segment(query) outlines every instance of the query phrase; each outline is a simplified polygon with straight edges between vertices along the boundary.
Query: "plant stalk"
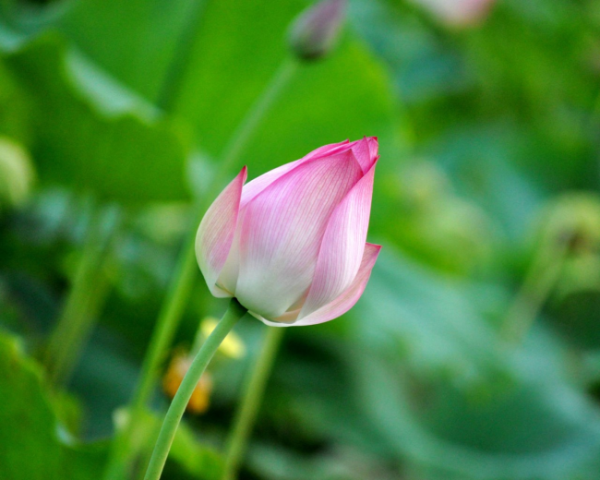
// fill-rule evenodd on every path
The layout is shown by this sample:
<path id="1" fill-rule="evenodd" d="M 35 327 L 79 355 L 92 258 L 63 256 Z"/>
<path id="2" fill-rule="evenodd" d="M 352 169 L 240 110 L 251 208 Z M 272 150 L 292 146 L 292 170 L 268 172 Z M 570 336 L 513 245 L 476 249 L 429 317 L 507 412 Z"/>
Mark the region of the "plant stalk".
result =
<path id="1" fill-rule="evenodd" d="M 179 424 L 194 390 L 209 362 L 222 342 L 238 321 L 246 314 L 247 310 L 239 304 L 236 299 L 232 299 L 228 309 L 221 320 L 207 339 L 194 359 L 179 388 L 167 412 L 146 472 L 145 480 L 159 480 Z"/>
<path id="2" fill-rule="evenodd" d="M 202 19 L 207 0 L 194 0 L 187 15 L 187 20 L 182 33 L 177 43 L 177 46 L 156 99 L 156 105 L 165 112 L 172 112 L 175 108 L 183 83 L 185 82 L 187 66 L 196 42 L 196 39 Z"/>
<path id="3" fill-rule="evenodd" d="M 106 480 L 120 480 L 128 468 L 129 459 L 134 453 L 129 452 L 131 443 L 144 409 L 148 402 L 157 378 L 160 365 L 165 358 L 175 332 L 180 322 L 197 274 L 197 268 L 195 254 L 195 236 L 197 227 L 205 212 L 219 192 L 231 169 L 237 168 L 241 155 L 258 127 L 271 110 L 277 100 L 296 72 L 298 63 L 291 59 L 286 59 L 278 70 L 234 133 L 225 149 L 215 177 L 211 183 L 212 187 L 200 200 L 189 232 L 179 257 L 177 267 L 169 287 L 166 299 L 163 303 L 143 364 L 139 382 L 131 401 L 129 420 L 122 431 L 113 442 L 104 478 Z"/>
<path id="4" fill-rule="evenodd" d="M 247 380 L 244 393 L 235 415 L 232 428 L 228 442 L 225 464 L 222 480 L 235 480 L 238 471 L 247 447 L 247 443 L 256 419 L 263 398 L 266 385 L 272 371 L 275 358 L 278 352 L 285 332 L 285 328 L 267 327 L 267 331 L 259 354 Z"/>
<path id="5" fill-rule="evenodd" d="M 61 315 L 49 340 L 46 355 L 46 363 L 52 383 L 56 386 L 64 385 L 68 380 L 78 359 L 82 347 L 94 324 L 94 320 L 98 313 L 108 290 L 109 282 L 105 272 L 101 271 L 110 244 L 116 231 L 117 218 L 108 218 L 110 225 L 106 224 L 107 216 L 116 214 L 114 209 L 103 210 L 96 207 L 91 213 L 82 252 L 82 257 L 78 264 L 70 291 L 68 295 Z"/>
<path id="6" fill-rule="evenodd" d="M 568 252 L 568 242 L 562 242 L 558 245 L 552 245 L 540 249 L 531 266 L 522 285 L 508 311 L 501 329 L 501 335 L 510 343 L 516 344 L 521 342 L 534 323 L 537 316 L 547 300 L 560 277 Z"/>

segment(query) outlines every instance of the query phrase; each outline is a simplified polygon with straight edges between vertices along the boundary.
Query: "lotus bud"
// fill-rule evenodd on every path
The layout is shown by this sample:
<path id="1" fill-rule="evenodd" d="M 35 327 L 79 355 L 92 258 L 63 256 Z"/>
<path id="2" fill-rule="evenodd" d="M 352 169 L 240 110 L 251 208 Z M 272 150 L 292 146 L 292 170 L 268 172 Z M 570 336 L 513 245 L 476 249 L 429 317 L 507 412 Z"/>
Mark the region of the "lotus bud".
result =
<path id="1" fill-rule="evenodd" d="M 357 302 L 365 288 L 381 247 L 366 242 L 378 145 L 376 138 L 370 137 L 357 141 L 326 145 L 297 160 L 268 172 L 245 185 L 247 171 L 245 167 L 211 205 L 201 222 L 196 237 L 196 255 L 201 270 L 211 292 L 218 297 L 234 297 L 258 319 L 271 326 L 310 325 L 332 320 L 343 314 Z"/>
<path id="2" fill-rule="evenodd" d="M 292 25 L 289 36 L 290 47 L 296 56 L 303 60 L 313 60 L 321 58 L 330 52 L 334 45 L 339 35 L 340 30 L 345 14 L 346 0 L 323 0 L 306 9 L 295 21 Z"/>

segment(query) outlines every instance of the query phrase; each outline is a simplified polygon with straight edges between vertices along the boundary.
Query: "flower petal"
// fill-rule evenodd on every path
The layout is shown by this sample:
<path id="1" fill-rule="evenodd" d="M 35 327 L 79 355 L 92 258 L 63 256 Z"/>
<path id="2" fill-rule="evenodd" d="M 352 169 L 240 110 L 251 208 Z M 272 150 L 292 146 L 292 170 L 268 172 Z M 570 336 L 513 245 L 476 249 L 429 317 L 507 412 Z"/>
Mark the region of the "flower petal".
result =
<path id="1" fill-rule="evenodd" d="M 247 170 L 245 166 L 236 177 L 221 193 L 209 208 L 202 220 L 197 232 L 195 246 L 196 255 L 199 266 L 212 294 L 218 297 L 232 296 L 232 292 L 227 292 L 216 285 L 219 275 L 227 259 L 234 237 L 238 218 L 242 188 L 247 176 Z"/>
<path id="2" fill-rule="evenodd" d="M 351 144 L 348 139 L 344 140 L 344 141 L 319 147 L 303 157 L 304 162 L 305 161 L 332 155 L 340 153 L 348 148 Z"/>
<path id="3" fill-rule="evenodd" d="M 291 323 L 282 323 L 270 321 L 259 315 L 253 313 L 253 315 L 267 325 L 276 327 L 301 326 L 314 325 L 335 319 L 345 313 L 353 307 L 362 295 L 370 277 L 372 269 L 382 246 L 366 243 L 363 258 L 358 273 L 350 286 L 335 299 L 309 315 Z"/>
<path id="4" fill-rule="evenodd" d="M 354 186 L 348 194 L 336 208 L 330 218 L 321 244 L 313 280 L 307 297 L 300 314 L 300 318 L 304 317 L 324 306 L 336 298 L 351 284 L 357 273 L 362 262 L 369 222 L 375 167 L 374 163 L 370 170 Z"/>
<path id="5" fill-rule="evenodd" d="M 378 157 L 377 154 L 377 150 L 378 146 L 376 137 L 367 137 L 352 143 L 352 149 L 364 173 L 368 172 Z"/>
<path id="6" fill-rule="evenodd" d="M 244 186 L 241 203 L 241 209 L 266 188 L 279 178 L 300 165 L 308 161 L 334 154 L 348 148 L 349 142 L 350 141 L 346 140 L 339 143 L 327 145 L 318 148 L 300 159 L 281 166 L 270 171 L 254 179 Z"/>
<path id="7" fill-rule="evenodd" d="M 305 162 L 273 182 L 241 210 L 240 225 L 241 229 L 239 274 L 235 293 L 240 303 L 253 312 L 272 319 L 280 316 L 306 292 L 312 280 L 320 246 L 331 213 L 362 176 L 359 164 L 350 149 L 340 154 L 313 159 Z"/>
<path id="8" fill-rule="evenodd" d="M 373 136 L 374 137 L 367 137 L 367 141 L 368 141 L 371 158 L 378 158 L 378 138 Z"/>

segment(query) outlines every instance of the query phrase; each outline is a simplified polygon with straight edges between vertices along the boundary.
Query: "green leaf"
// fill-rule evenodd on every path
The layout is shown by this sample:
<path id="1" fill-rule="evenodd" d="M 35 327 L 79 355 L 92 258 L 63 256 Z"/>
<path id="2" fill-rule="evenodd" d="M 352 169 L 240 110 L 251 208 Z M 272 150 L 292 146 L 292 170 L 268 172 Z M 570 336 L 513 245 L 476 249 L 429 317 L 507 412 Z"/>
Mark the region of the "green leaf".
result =
<path id="1" fill-rule="evenodd" d="M 549 308 L 547 319 L 558 332 L 567 340 L 579 348 L 592 351 L 597 350 L 600 345 L 600 330 L 598 327 L 600 320 L 600 290 L 591 288 L 572 292 L 552 302 Z"/>
<path id="2" fill-rule="evenodd" d="M 108 446 L 106 441 L 87 444 L 78 443 L 64 429 L 57 420 L 54 408 L 62 399 L 58 396 L 51 401 L 39 365 L 25 356 L 17 339 L 0 333 L 0 395 L 3 403 L 0 412 L 0 478 L 14 480 L 43 480 L 51 478 L 70 480 L 87 480 L 96 477 L 104 467 Z M 210 480 L 219 478 L 223 461 L 219 454 L 198 441 L 191 430 L 182 424 L 175 438 L 170 456 L 169 467 L 172 471 L 182 470 L 199 478 Z M 142 441 L 152 440 L 161 422 L 160 417 L 147 413 L 144 425 L 146 429 Z"/>
<path id="3" fill-rule="evenodd" d="M 68 185 L 79 191 L 90 192 L 103 199 L 132 203 L 180 200 L 189 198 L 185 177 L 186 150 L 183 141 L 174 129 L 159 118 L 152 108 L 122 88 L 92 65 L 82 56 L 67 46 L 63 38 L 55 34 L 47 34 L 25 43 L 18 42 L 9 49 L 5 40 L 3 62 L 32 102 L 31 121 L 33 131 L 32 150 L 41 181 L 46 184 L 57 183 Z"/>
<path id="4" fill-rule="evenodd" d="M 383 157 L 390 166 L 396 160 L 399 137 L 404 127 L 398 115 L 387 73 L 351 32 L 347 32 L 341 44 L 324 60 L 302 66 L 244 153 L 243 162 L 249 165 L 251 176 L 302 156 L 320 145 L 371 135 L 380 136 Z M 225 0 L 220 2 L 210 2 L 206 7 L 180 98 L 176 105 L 176 111 L 192 123 L 203 148 L 218 159 L 232 133 L 288 54 L 285 36 L 289 24 L 305 4 L 301 2 L 278 2 L 269 7 L 237 0 Z"/>
<path id="5" fill-rule="evenodd" d="M 234 131 L 287 55 L 286 32 L 290 23 L 306 4 L 299 0 L 275 3 L 268 7 L 239 0 L 225 0 L 218 2 L 206 2 L 186 42 L 178 46 L 186 64 L 176 87 L 174 113 L 186 119 L 193 127 L 197 141 L 205 152 L 218 159 Z M 302 156 L 320 145 L 370 135 L 379 136 L 389 162 L 393 164 L 399 146 L 398 139 L 406 128 L 398 114 L 387 72 L 349 30 L 345 39 L 331 57 L 317 63 L 304 66 L 296 76 L 245 152 L 243 161 L 251 166 L 251 176 Z M 176 50 L 175 43 L 188 28 L 184 21 L 194 18 L 190 2 L 139 1 L 129 2 L 82 0 L 69 6 L 54 25 L 59 28 L 96 62 L 118 79 L 148 98 L 156 99 L 169 72 Z"/>
<path id="6" fill-rule="evenodd" d="M 358 390 L 367 418 L 377 426 L 391 444 L 429 479 L 493 480 L 548 479 L 572 478 L 591 480 L 597 478 L 597 459 L 600 452 L 600 427 L 595 413 L 581 396 L 568 386 L 541 381 L 532 374 L 502 392 L 479 391 L 477 395 L 464 393 L 448 383 L 415 381 L 415 377 L 408 377 L 397 364 L 382 361 L 373 355 L 356 355 L 353 359 Z"/>
<path id="7" fill-rule="evenodd" d="M 58 422 L 53 408 L 61 399 L 57 397 L 51 401 L 39 365 L 24 355 L 18 340 L 0 332 L 0 397 L 2 401 L 0 412 L 0 449 L 2 460 L 0 464 L 0 478 L 14 480 L 44 480 L 50 478 L 59 478 L 67 480 L 85 480 L 93 477 L 103 465 L 107 445 L 101 443 L 84 445 L 74 441 Z"/>
<path id="8" fill-rule="evenodd" d="M 355 320 L 349 326 L 350 338 L 384 354 L 391 355 L 414 370 L 416 374 L 429 378 L 445 378 L 452 382 L 467 386 L 499 380 L 508 376 L 507 368 L 500 361 L 500 350 L 490 347 L 498 342 L 492 327 L 482 319 L 469 298 L 484 295 L 488 305 L 496 305 L 503 300 L 503 294 L 491 288 L 472 292 L 465 283 L 461 286 L 413 263 L 396 253 L 390 253 L 388 249 L 383 251 L 374 269 L 367 289 L 360 301 L 350 314 Z"/>
<path id="9" fill-rule="evenodd" d="M 0 464 L 0 478 L 15 480 L 33 480 L 51 478 L 61 478 L 62 466 L 61 458 L 63 450 L 57 436 L 57 425 L 50 404 L 42 386 L 39 368 L 31 361 L 25 359 L 15 338 L 0 336 L 0 398 L 2 398 L 2 407 L 0 411 L 0 443 L 2 450 L 2 460 Z"/>
<path id="10" fill-rule="evenodd" d="M 74 43 L 100 66 L 108 71 L 114 77 L 150 100 L 154 100 L 160 95 L 161 89 L 177 47 L 180 36 L 193 10 L 206 1 L 178 0 L 133 0 L 125 2 L 118 0 L 79 0 L 68 5 L 65 14 L 57 19 L 55 26 L 67 34 Z"/>
<path id="11" fill-rule="evenodd" d="M 352 314 L 356 319 L 350 336 L 359 347 L 346 355 L 359 405 L 364 406 L 364 413 L 397 453 L 408 457 L 417 470 L 427 479 L 496 480 L 579 478 L 596 479 L 595 460 L 600 452 L 600 425 L 594 409 L 582 394 L 570 385 L 562 351 L 554 338 L 545 335 L 542 329 L 531 330 L 527 345 L 517 349 L 503 345 L 478 308 L 479 301 L 502 312 L 502 293 L 479 288 L 477 303 L 467 286 L 442 280 L 398 257 L 387 254 L 379 259 L 366 292 Z"/>

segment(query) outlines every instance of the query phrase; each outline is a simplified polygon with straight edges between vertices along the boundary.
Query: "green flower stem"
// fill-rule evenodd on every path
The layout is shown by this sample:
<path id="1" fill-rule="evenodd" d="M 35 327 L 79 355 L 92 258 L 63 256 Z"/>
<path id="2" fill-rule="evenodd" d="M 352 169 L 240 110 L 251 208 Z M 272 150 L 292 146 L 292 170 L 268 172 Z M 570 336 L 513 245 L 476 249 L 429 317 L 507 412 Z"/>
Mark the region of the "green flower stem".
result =
<path id="1" fill-rule="evenodd" d="M 239 304 L 236 299 L 232 299 L 228 309 L 221 320 L 207 339 L 194 359 L 179 388 L 167 412 L 146 472 L 145 480 L 158 480 L 160 477 L 179 424 L 194 390 L 209 362 L 222 342 L 238 321 L 246 314 L 247 310 Z"/>
<path id="2" fill-rule="evenodd" d="M 521 342 L 533 324 L 560 277 L 569 250 L 568 242 L 564 241 L 558 244 L 546 245 L 540 249 L 531 266 L 519 291 L 509 309 L 503 324 L 501 333 L 505 340 L 514 344 Z"/>
<path id="3" fill-rule="evenodd" d="M 294 60 L 286 59 L 271 80 L 232 136 L 225 150 L 216 175 L 211 183 L 212 187 L 202 198 L 196 209 L 196 214 L 185 243 L 179 257 L 177 268 L 170 285 L 167 296 L 162 306 L 143 364 L 139 382 L 130 405 L 130 417 L 123 430 L 117 436 L 113 442 L 104 478 L 106 480 L 120 480 L 128 468 L 129 460 L 136 452 L 130 452 L 131 440 L 135 434 L 144 409 L 148 402 L 158 375 L 160 364 L 164 359 L 180 321 L 198 271 L 195 256 L 195 235 L 197 227 L 207 208 L 220 191 L 231 170 L 237 168 L 241 155 L 258 127 L 271 110 L 279 97 L 295 74 L 298 64 Z"/>
<path id="4" fill-rule="evenodd" d="M 106 272 L 101 269 L 106 258 L 108 249 L 116 231 L 116 209 L 96 210 L 91 214 L 83 247 L 82 256 L 78 266 L 60 318 L 49 340 L 45 361 L 49 371 L 49 375 L 54 385 L 63 385 L 69 378 L 81 352 L 82 347 L 92 328 L 103 301 L 108 291 L 109 283 Z"/>
<path id="5" fill-rule="evenodd" d="M 246 446 L 256 419 L 258 411 L 262 401 L 267 381 L 270 376 L 275 359 L 278 352 L 285 332 L 285 328 L 267 327 L 265 338 L 258 357 L 247 381 L 244 394 L 234 418 L 233 426 L 229 437 L 224 470 L 221 480 L 234 480 L 246 450 Z"/>
<path id="6" fill-rule="evenodd" d="M 213 188 L 206 197 L 212 203 L 214 194 L 220 192 L 222 184 L 229 174 L 230 170 L 236 168 L 241 155 L 255 132 L 292 79 L 298 70 L 300 64 L 293 57 L 287 57 L 273 76 L 262 94 L 251 108 L 240 125 L 236 129 L 223 154 L 217 175 L 212 184 Z"/>
<path id="7" fill-rule="evenodd" d="M 166 112 L 173 112 L 186 77 L 186 71 L 190 58 L 195 47 L 197 34 L 200 30 L 200 26 L 207 0 L 195 0 L 190 6 L 190 10 L 186 16 L 187 20 L 177 44 L 172 61 L 170 63 L 160 90 L 156 99 L 156 105 Z"/>

